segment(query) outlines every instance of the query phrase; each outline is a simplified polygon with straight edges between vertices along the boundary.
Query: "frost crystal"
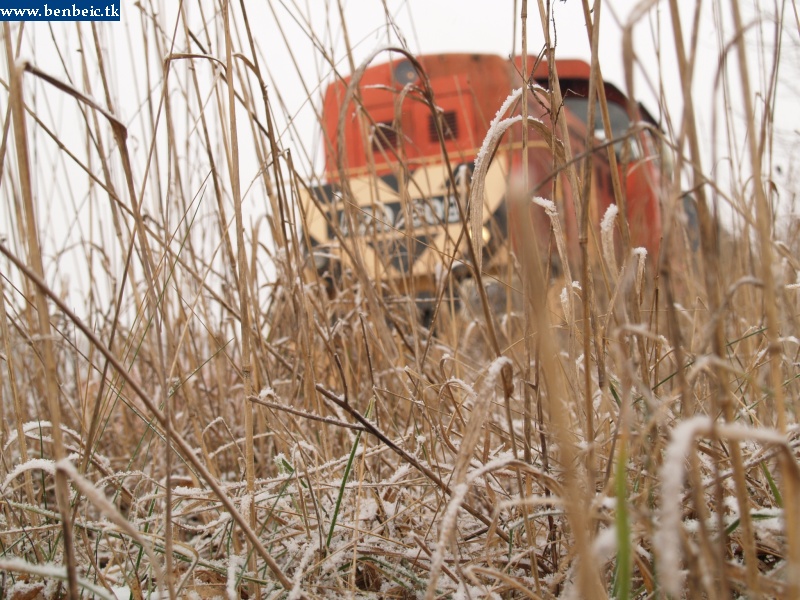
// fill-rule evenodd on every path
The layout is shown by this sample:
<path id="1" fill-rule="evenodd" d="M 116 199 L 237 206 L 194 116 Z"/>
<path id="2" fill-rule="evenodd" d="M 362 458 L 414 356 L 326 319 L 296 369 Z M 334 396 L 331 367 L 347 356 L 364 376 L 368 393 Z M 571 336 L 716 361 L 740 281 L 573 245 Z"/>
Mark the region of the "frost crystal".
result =
<path id="1" fill-rule="evenodd" d="M 665 589 L 670 594 L 678 596 L 682 582 L 680 567 L 681 543 L 681 499 L 684 480 L 684 462 L 697 435 L 711 426 L 710 418 L 700 416 L 687 420 L 673 430 L 670 443 L 666 451 L 663 464 L 660 470 L 660 477 L 662 484 L 662 500 L 661 517 L 656 534 L 656 546 L 658 550 Z"/>
<path id="2" fill-rule="evenodd" d="M 549 216 L 556 214 L 556 207 L 553 201 L 542 197 L 535 196 L 531 199 L 535 204 L 542 207 Z"/>
<path id="3" fill-rule="evenodd" d="M 605 213 L 601 222 L 601 231 L 604 235 L 612 233 L 615 221 L 618 214 L 618 208 L 616 204 L 610 204 Z"/>
<path id="4" fill-rule="evenodd" d="M 229 600 L 235 600 L 239 597 L 236 586 L 237 578 L 237 573 L 239 570 L 245 563 L 244 557 L 237 555 L 230 555 L 227 572 L 226 593 Z"/>

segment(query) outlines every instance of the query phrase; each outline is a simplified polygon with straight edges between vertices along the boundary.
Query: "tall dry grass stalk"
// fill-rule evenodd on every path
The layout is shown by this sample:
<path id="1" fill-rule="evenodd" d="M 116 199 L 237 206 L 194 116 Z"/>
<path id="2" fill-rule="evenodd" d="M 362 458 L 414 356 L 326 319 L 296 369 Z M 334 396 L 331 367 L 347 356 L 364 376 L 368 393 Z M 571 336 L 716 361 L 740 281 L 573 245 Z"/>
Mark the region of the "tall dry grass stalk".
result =
<path id="1" fill-rule="evenodd" d="M 699 116 L 715 106 L 696 89 L 706 11 L 683 12 L 677 0 L 640 2 L 621 25 L 627 94 L 639 98 L 637 71 L 656 89 L 668 80 L 667 63 L 679 73 L 680 111 L 665 101 L 659 108 L 664 229 L 660 257 L 634 249 L 618 161 L 603 79 L 601 22 L 617 18 L 612 4 L 582 0 L 590 57 L 589 122 L 602 124 L 606 141 L 590 127 L 583 148 L 574 148 L 561 110 L 540 124 L 521 106 L 523 165 L 531 135 L 547 143 L 560 181 L 577 201 L 539 201 L 550 222 L 550 256 L 544 256 L 531 221 L 511 223 L 521 244 L 505 279 L 482 269 L 482 200 L 487 162 L 465 183 L 446 162 L 448 178 L 470 209 L 460 211 L 461 232 L 449 247 L 464 249 L 474 289 L 454 283 L 455 253 L 442 257 L 430 328 L 419 322 L 413 287 L 373 280 L 359 246 L 334 222 L 333 235 L 353 266 L 329 288 L 309 263 L 307 215 L 297 198 L 320 181 L 304 174 L 316 151 L 300 144 L 275 64 L 262 52 L 252 3 L 187 3 L 166 14 L 143 2 L 128 11 L 129 28 L 77 27 L 69 37 L 52 36 L 56 68 L 18 60 L 33 28 L 4 25 L 2 91 L 0 298 L 2 426 L 0 562 L 3 597 L 213 597 L 788 598 L 800 596 L 797 333 L 797 227 L 778 228 L 782 209 L 772 177 L 775 96 L 782 45 L 750 47 L 751 31 L 772 28 L 795 40 L 800 30 L 784 13 L 749 24 L 736 0 L 715 2 L 720 40 L 715 96 L 737 102 L 739 112 L 716 112 L 710 135 Z M 318 120 L 320 86 L 353 72 L 347 98 L 360 102 L 357 81 L 370 65 L 389 57 L 384 47 L 359 64 L 347 28 L 342 56 L 331 51 L 331 36 L 297 6 L 268 3 Z M 539 57 L 522 53 L 519 98 L 533 97 L 525 76 L 540 59 L 551 66 L 547 106 L 560 107 L 558 28 L 550 1 L 514 3 L 523 48 L 542 44 Z M 592 156 L 607 153 L 616 205 L 599 232 L 591 226 Z M 637 43 L 636 30 L 668 17 L 670 34 L 655 45 L 677 49 L 657 62 Z M 729 182 L 710 169 L 704 142 L 722 130 L 728 137 Z M 319 77 L 306 80 L 287 14 L 315 49 Z M 424 73 L 421 86 L 398 94 L 395 123 L 405 102 L 420 100 L 436 115 L 436 99 Z M 126 75 L 110 57 L 108 37 L 124 30 L 131 53 Z M 533 184 L 526 172 L 509 189 L 508 202 L 527 209 Z M 388 47 L 414 61 L 387 9 Z M 490 151 L 512 125 L 509 108 L 485 143 Z M 120 87 L 138 98 L 136 113 L 124 116 Z M 369 113 L 358 113 L 365 141 L 376 132 Z M 325 13 L 346 21 L 346 6 L 337 1 Z M 435 118 L 435 133 L 445 156 L 445 124 Z M 503 304 L 491 299 L 490 286 L 506 286 Z M 569 216 L 577 225 L 578 240 L 567 240 Z M 344 143 L 344 134 L 321 142 L 332 148 Z M 350 231 L 359 209 L 347 202 Z M 398 172 L 408 168 L 398 147 Z"/>

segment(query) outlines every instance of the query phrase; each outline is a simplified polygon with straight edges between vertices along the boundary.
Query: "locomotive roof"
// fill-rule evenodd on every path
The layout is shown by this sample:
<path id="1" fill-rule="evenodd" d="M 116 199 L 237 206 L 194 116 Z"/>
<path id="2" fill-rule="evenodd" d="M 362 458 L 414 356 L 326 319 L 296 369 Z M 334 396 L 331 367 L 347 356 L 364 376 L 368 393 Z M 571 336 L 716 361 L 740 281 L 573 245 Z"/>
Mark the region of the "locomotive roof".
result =
<path id="1" fill-rule="evenodd" d="M 467 71 L 506 70 L 510 68 L 518 74 L 521 70 L 521 56 L 507 57 L 489 53 L 433 53 L 414 56 L 431 79 Z M 400 53 L 390 53 L 391 59 L 368 66 L 362 75 L 360 83 L 362 87 L 391 84 L 395 87 L 401 87 L 407 83 L 415 83 L 419 77 L 408 59 Z M 558 75 L 562 85 L 562 93 L 566 93 L 575 82 L 588 81 L 591 73 L 591 65 L 584 60 L 577 58 L 558 58 L 556 62 Z M 527 60 L 528 69 L 535 64 L 533 79 L 540 85 L 547 88 L 550 69 L 547 60 L 537 60 L 537 56 L 528 55 Z M 623 104 L 627 102 L 627 97 L 615 84 L 604 81 L 606 93 L 610 100 Z M 649 112 L 642 104 L 638 103 L 643 120 L 656 124 L 655 120 Z M 348 85 L 352 78 L 352 73 L 339 81 L 338 85 Z"/>

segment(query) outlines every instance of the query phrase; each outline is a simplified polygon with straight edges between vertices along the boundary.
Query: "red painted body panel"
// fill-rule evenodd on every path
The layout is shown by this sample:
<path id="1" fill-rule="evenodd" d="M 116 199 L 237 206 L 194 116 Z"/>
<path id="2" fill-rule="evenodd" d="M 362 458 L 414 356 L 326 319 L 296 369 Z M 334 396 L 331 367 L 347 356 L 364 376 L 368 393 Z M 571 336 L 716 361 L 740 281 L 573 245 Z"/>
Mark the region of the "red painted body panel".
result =
<path id="1" fill-rule="evenodd" d="M 498 56 L 470 54 L 448 54 L 418 57 L 419 62 L 426 72 L 434 92 L 437 105 L 445 112 L 456 112 L 459 136 L 446 140 L 446 151 L 461 162 L 472 159 L 486 134 L 489 123 L 510 91 L 512 74 L 509 63 Z M 413 70 L 407 68 L 408 60 L 399 56 L 393 61 L 368 68 L 361 79 L 359 89 L 363 117 L 368 124 L 393 122 L 399 115 L 402 134 L 407 143 L 404 146 L 405 159 L 413 165 L 418 159 L 441 157 L 439 142 L 429 135 L 430 110 L 422 101 L 418 91 L 409 89 L 401 108 L 396 107 L 396 100 L 406 84 L 420 88 L 420 79 Z M 326 139 L 325 161 L 327 181 L 338 181 L 337 149 L 338 127 L 342 105 L 351 76 L 332 84 L 326 90 L 323 107 L 323 134 Z M 345 168 L 352 173 L 368 169 L 368 156 L 360 128 L 357 103 L 351 103 L 345 115 Z M 397 158 L 389 151 L 385 157 L 379 152 L 373 157 L 379 175 L 391 170 L 391 164 Z M 398 71 L 411 74 L 407 76 L 395 76 Z"/>

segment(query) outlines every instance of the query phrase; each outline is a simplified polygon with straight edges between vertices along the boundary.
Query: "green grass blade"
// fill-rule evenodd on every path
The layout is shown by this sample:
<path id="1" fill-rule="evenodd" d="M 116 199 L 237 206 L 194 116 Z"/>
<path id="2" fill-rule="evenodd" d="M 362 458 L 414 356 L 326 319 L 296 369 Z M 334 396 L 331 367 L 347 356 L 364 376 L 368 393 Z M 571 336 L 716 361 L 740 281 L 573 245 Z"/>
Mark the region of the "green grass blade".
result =
<path id="1" fill-rule="evenodd" d="M 614 579 L 613 596 L 618 600 L 629 600 L 631 590 L 632 556 L 630 522 L 627 503 L 627 445 L 624 440 L 620 445 L 617 461 L 615 479 L 616 513 L 615 521 L 617 542 L 617 560 Z"/>

